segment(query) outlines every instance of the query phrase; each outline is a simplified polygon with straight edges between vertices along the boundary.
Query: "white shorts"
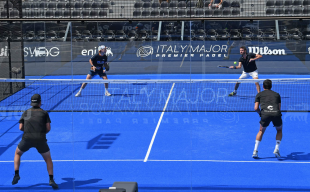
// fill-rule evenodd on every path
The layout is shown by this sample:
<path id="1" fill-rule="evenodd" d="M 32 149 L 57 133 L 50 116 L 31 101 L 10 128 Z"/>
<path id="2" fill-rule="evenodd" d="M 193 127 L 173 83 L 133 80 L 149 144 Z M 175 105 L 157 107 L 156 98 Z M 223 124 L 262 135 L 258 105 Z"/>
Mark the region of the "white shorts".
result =
<path id="1" fill-rule="evenodd" d="M 253 78 L 258 78 L 258 71 L 256 70 L 252 72 L 249 72 L 251 73 L 245 72 L 243 70 L 241 77 L 240 75 L 239 79 L 245 79 L 250 77 L 251 76 Z"/>
<path id="2" fill-rule="evenodd" d="M 219 4 L 213 4 L 213 2 L 211 6 L 209 6 L 209 9 L 216 8 L 216 6 Z M 218 9 L 221 9 L 222 8 L 222 4 L 220 5 L 219 5 Z"/>

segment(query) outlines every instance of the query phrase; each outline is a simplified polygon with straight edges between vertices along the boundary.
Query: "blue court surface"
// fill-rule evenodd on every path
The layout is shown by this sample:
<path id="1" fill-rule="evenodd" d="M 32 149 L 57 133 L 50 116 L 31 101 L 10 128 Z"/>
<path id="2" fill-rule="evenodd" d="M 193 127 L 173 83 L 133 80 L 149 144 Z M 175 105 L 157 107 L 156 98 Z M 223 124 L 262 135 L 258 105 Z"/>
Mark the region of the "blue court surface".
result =
<path id="1" fill-rule="evenodd" d="M 254 112 L 172 112 L 168 110 L 164 112 L 114 112 L 90 111 L 68 112 L 50 112 L 52 131 L 46 135 L 54 163 L 54 174 L 55 180 L 59 185 L 59 191 L 98 191 L 102 188 L 108 188 L 116 181 L 138 181 L 139 191 L 167 191 L 171 192 L 184 191 L 240 191 L 244 192 L 257 191 L 310 191 L 310 167 L 309 112 L 283 112 L 283 138 L 280 146 L 281 158 L 277 159 L 273 154 L 276 131 L 271 122 L 267 129 L 258 150 L 259 159 L 252 158 L 256 135 L 259 129 L 259 116 Z M 15 150 L 22 136 L 22 132 L 18 128 L 18 121 L 22 112 L 0 112 L 0 191 L 51 191 L 52 189 L 48 184 L 48 175 L 45 162 L 35 149 L 31 149 L 23 155 L 20 170 L 21 179 L 18 184 L 11 186 L 14 171 L 13 159 Z M 180 78 L 180 76 L 167 75 L 168 78 L 155 76 L 150 78 L 162 78 L 167 79 Z M 254 109 L 254 98 L 251 98 L 250 107 Z M 279 76 L 279 78 L 298 78 L 294 76 Z M 232 75 L 228 78 L 238 78 L 238 75 Z M 52 77 L 59 80 L 65 77 Z M 137 79 L 138 76 L 126 77 Z M 268 75 L 259 78 L 270 78 Z M 116 79 L 121 78 L 116 76 L 110 77 Z M 201 74 L 195 78 L 202 78 Z"/>

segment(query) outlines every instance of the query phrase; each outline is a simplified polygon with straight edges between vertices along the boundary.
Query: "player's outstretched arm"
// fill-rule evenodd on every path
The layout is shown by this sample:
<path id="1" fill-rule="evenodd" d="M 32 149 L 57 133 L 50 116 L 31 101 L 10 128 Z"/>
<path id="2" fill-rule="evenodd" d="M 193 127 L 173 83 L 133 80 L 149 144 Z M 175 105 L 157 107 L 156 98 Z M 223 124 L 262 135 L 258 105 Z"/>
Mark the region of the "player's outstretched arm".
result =
<path id="1" fill-rule="evenodd" d="M 238 66 L 231 66 L 228 68 L 233 69 L 240 69 L 242 66 L 242 61 L 241 63 L 240 61 Z"/>
<path id="2" fill-rule="evenodd" d="M 249 61 L 249 62 L 254 61 L 263 57 L 262 55 L 258 54 L 257 55 L 256 53 L 255 58 L 251 58 Z"/>

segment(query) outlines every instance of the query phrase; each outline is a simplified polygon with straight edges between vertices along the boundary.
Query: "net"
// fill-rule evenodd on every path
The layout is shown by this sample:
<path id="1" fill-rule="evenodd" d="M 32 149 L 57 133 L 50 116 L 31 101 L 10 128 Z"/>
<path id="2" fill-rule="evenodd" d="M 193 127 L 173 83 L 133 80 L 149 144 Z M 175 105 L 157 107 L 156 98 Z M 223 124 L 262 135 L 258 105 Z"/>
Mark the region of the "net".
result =
<path id="1" fill-rule="evenodd" d="M 77 112 L 89 111 L 94 112 L 100 111 L 113 112 L 160 112 L 164 111 L 169 112 L 193 112 L 254 111 L 254 103 L 257 92 L 255 82 L 259 83 L 262 90 L 262 84 L 264 80 L 238 80 L 241 83 L 236 96 L 230 97 L 227 95 L 233 90 L 237 80 L 219 79 L 212 79 L 150 80 L 84 80 L 62 79 L 0 79 L 0 85 L 1 87 L 8 83 L 18 83 L 23 82 L 26 86 L 14 94 L 0 101 L 0 111 L 23 111 L 30 107 L 30 99 L 32 95 L 37 93 L 41 95 L 42 99 L 42 108 L 47 111 L 55 111 L 66 112 L 70 111 Z M 309 87 L 310 79 L 271 79 L 273 83 L 272 90 L 280 94 L 282 102 L 282 111 L 309 111 Z M 88 83 L 86 87 L 82 92 L 80 97 L 74 97 L 84 82 Z M 105 83 L 109 83 L 109 91 L 112 95 L 109 97 L 105 95 Z"/>

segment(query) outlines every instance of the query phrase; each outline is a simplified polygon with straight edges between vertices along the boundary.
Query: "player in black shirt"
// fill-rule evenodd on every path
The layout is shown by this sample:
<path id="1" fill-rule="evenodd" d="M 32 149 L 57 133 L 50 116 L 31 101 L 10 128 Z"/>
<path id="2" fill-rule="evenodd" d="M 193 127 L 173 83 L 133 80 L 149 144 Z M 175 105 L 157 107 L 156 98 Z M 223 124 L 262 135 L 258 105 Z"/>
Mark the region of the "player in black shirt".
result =
<path id="1" fill-rule="evenodd" d="M 271 90 L 272 84 L 271 80 L 268 79 L 263 82 L 263 86 L 264 90 L 256 95 L 255 102 L 255 108 L 254 106 L 255 111 L 259 114 L 261 118 L 260 123 L 260 129 L 256 137 L 255 146 L 254 151 L 252 157 L 254 158 L 258 158 L 258 147 L 260 142 L 267 127 L 270 123 L 272 120 L 274 127 L 275 127 L 277 131 L 276 138 L 276 144 L 274 152 L 273 152 L 276 157 L 281 157 L 279 152 L 279 148 L 282 138 L 282 129 L 281 98 L 279 94 Z M 261 106 L 261 110 L 260 111 L 259 105 Z"/>
<path id="2" fill-rule="evenodd" d="M 230 66 L 231 69 L 239 69 L 243 66 L 244 71 L 243 72 L 239 79 L 244 79 L 249 77 L 250 76 L 254 79 L 258 79 L 258 75 L 257 68 L 255 61 L 256 60 L 263 57 L 262 56 L 262 55 L 251 53 L 247 53 L 246 47 L 242 47 L 244 46 L 240 47 L 240 54 L 242 55 L 240 59 L 239 60 L 239 64 L 237 67 L 233 66 Z M 235 86 L 235 88 L 233 92 L 229 94 L 229 96 L 233 96 L 237 94 L 237 90 L 239 86 L 240 83 L 238 81 Z M 260 87 L 258 82 L 256 82 L 256 87 L 258 94 L 260 91 Z"/>
<path id="3" fill-rule="evenodd" d="M 30 149 L 30 148 L 35 147 L 40 154 L 41 154 L 45 161 L 47 165 L 47 169 L 50 177 L 49 184 L 51 186 L 55 189 L 59 188 L 58 187 L 53 178 L 53 163 L 52 161 L 49 147 L 47 143 L 46 135 L 51 129 L 50 123 L 51 123 L 48 113 L 40 108 L 41 104 L 41 96 L 38 94 L 34 94 L 31 98 L 31 104 L 33 107 L 27 110 L 23 113 L 19 122 L 19 129 L 24 132 L 21 142 L 18 145 L 15 152 L 14 163 L 15 175 L 12 182 L 13 185 L 17 184 L 20 179 L 19 173 L 20 161 L 22 154 Z"/>
<path id="4" fill-rule="evenodd" d="M 89 62 L 91 65 L 91 69 L 88 74 L 86 78 L 87 79 L 91 79 L 96 75 L 98 75 L 105 80 L 109 79 L 107 78 L 105 66 L 107 63 L 106 47 L 103 45 L 102 45 L 98 47 L 98 53 L 93 56 L 92 57 L 89 61 Z M 81 96 L 81 94 L 82 90 L 86 87 L 87 83 L 83 83 L 78 93 L 75 95 L 76 97 Z M 108 91 L 108 83 L 105 83 L 105 95 L 107 96 L 111 96 L 111 95 Z"/>

